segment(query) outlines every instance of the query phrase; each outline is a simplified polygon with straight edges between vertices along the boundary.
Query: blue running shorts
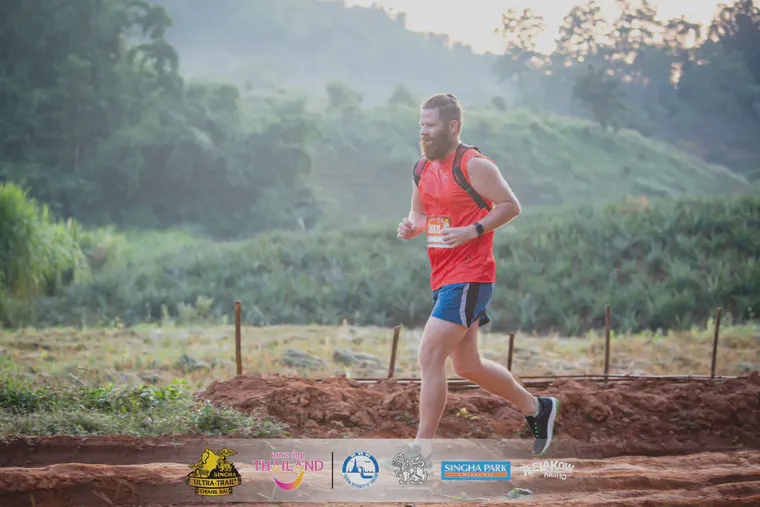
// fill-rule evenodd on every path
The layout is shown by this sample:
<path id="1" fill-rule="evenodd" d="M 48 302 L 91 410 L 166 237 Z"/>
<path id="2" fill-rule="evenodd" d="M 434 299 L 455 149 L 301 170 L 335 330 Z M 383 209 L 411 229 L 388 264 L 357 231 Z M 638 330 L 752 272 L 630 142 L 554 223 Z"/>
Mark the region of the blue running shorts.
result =
<path id="1" fill-rule="evenodd" d="M 462 325 L 469 328 L 478 318 L 481 327 L 490 322 L 490 317 L 486 309 L 490 301 L 494 287 L 494 283 L 462 283 L 443 286 L 433 292 L 433 301 L 434 305 L 431 316 L 450 322 Z"/>

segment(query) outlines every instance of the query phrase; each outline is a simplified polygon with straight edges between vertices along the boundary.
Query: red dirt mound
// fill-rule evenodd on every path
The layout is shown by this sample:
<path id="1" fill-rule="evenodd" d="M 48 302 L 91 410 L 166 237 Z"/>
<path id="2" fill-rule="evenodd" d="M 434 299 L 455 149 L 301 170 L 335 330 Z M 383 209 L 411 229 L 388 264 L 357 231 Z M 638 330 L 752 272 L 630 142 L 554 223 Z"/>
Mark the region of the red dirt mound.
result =
<path id="1" fill-rule="evenodd" d="M 760 383 L 754 373 L 749 380 L 677 383 L 658 380 L 637 380 L 633 382 L 604 384 L 561 380 L 546 388 L 531 388 L 533 394 L 558 397 L 561 407 L 555 433 L 557 439 L 571 443 L 577 457 L 599 457 L 626 454 L 663 454 L 760 446 Z M 291 427 L 291 433 L 298 438 L 414 438 L 419 396 L 419 385 L 385 381 L 375 384 L 362 384 L 354 380 L 339 377 L 321 380 L 275 375 L 251 376 L 242 375 L 226 381 L 213 383 L 197 397 L 246 411 L 254 411 L 280 419 Z M 530 438 L 521 415 L 509 402 L 478 389 L 450 393 L 437 438 Z M 463 407 L 468 414 L 459 413 Z"/>

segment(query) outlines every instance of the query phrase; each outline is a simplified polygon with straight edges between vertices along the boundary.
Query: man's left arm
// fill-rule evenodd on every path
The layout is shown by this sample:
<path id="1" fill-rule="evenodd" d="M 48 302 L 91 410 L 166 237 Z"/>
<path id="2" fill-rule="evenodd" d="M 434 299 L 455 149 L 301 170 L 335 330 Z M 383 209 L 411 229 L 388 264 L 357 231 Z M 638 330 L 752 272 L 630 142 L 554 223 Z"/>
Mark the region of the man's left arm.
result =
<path id="1" fill-rule="evenodd" d="M 493 209 L 478 222 L 483 226 L 484 234 L 500 227 L 511 221 L 521 213 L 521 207 L 519 201 L 495 164 L 486 158 L 474 157 L 469 160 L 467 166 L 470 182 L 475 191 L 485 199 L 494 203 Z M 444 237 L 444 242 L 449 245 L 455 247 L 478 237 L 477 227 L 473 224 L 465 226 L 448 229 Z"/>

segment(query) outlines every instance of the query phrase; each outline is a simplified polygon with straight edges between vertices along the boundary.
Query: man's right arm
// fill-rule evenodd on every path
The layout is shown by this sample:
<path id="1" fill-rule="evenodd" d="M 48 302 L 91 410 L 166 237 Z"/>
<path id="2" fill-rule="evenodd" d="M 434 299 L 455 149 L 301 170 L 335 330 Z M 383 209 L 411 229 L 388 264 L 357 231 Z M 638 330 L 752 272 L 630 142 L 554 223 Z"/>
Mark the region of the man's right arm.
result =
<path id="1" fill-rule="evenodd" d="M 424 232 L 427 222 L 427 218 L 424 212 L 424 207 L 422 203 L 417 185 L 413 182 L 413 188 L 410 211 L 408 217 L 409 221 L 413 224 L 415 231 L 415 235 Z"/>
<path id="2" fill-rule="evenodd" d="M 424 212 L 424 207 L 420 198 L 418 189 L 416 184 L 412 182 L 413 189 L 409 214 L 399 225 L 398 232 L 398 237 L 404 239 L 411 239 L 424 232 L 427 222 L 427 218 Z"/>

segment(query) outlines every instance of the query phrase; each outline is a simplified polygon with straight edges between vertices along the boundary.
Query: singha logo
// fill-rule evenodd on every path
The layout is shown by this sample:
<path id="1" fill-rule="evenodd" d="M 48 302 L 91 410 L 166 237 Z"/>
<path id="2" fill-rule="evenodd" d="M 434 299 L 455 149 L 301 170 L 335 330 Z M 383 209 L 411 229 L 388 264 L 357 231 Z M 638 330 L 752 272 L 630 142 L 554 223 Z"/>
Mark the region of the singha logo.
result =
<path id="1" fill-rule="evenodd" d="M 233 494 L 233 487 L 241 485 L 241 477 L 234 464 L 228 461 L 228 457 L 238 453 L 225 447 L 217 453 L 207 448 L 202 454 L 201 460 L 187 467 L 194 469 L 185 478 L 186 483 L 195 488 L 196 494 L 204 496 L 223 496 Z"/>
<path id="2" fill-rule="evenodd" d="M 425 484 L 427 477 L 427 473 L 424 462 L 418 455 L 410 459 L 406 457 L 403 453 L 399 452 L 394 457 L 392 464 L 395 470 L 395 475 L 399 480 L 399 484 L 404 485 L 420 485 Z"/>

